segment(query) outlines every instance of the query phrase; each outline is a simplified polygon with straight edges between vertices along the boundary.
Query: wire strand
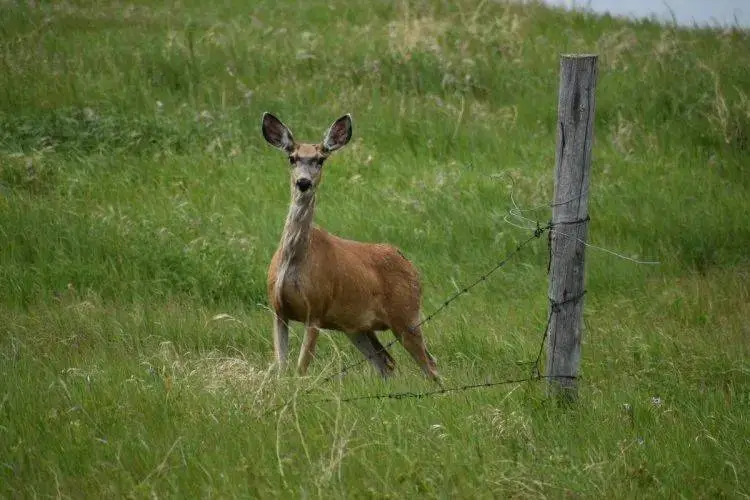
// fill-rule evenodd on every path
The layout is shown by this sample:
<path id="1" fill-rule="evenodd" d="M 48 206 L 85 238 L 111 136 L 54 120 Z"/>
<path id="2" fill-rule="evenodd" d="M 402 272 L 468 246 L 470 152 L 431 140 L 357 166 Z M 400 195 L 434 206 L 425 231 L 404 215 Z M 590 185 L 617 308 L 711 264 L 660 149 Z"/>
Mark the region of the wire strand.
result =
<path id="1" fill-rule="evenodd" d="M 614 256 L 624 260 L 632 262 L 636 264 L 643 265 L 660 265 L 660 261 L 645 261 L 626 256 L 612 250 L 599 246 L 589 243 L 577 237 L 560 231 L 556 229 L 551 229 L 551 232 L 558 234 L 562 236 L 574 239 L 580 243 L 588 247 L 608 253 Z"/>
<path id="2" fill-rule="evenodd" d="M 454 301 L 484 281 L 495 272 L 504 266 L 526 246 L 546 232 L 553 233 L 576 240 L 586 246 L 603 251 L 622 259 L 638 264 L 657 265 L 658 261 L 644 261 L 628 257 L 612 250 L 588 243 L 575 236 L 558 230 L 555 226 L 581 224 L 589 221 L 590 217 L 569 221 L 550 222 L 542 227 L 538 221 L 522 215 L 522 213 L 569 203 L 580 198 L 583 194 L 558 203 L 526 209 L 520 209 L 511 192 L 511 200 L 514 206 L 503 219 L 505 223 L 526 230 L 533 230 L 533 234 L 526 239 L 488 271 L 449 297 L 434 311 L 409 329 L 412 332 L 421 327 L 443 311 Z M 554 314 L 560 311 L 562 305 L 582 299 L 586 292 L 585 289 L 581 294 L 560 302 L 551 299 L 546 325 L 535 360 L 516 364 L 532 364 L 530 376 L 481 383 L 467 384 L 455 387 L 443 387 L 434 390 L 419 392 L 393 392 L 341 398 L 330 398 L 311 400 L 310 403 L 334 402 L 351 402 L 363 400 L 421 398 L 447 393 L 548 379 L 575 379 L 579 377 L 560 375 L 550 376 L 542 375 L 541 362 L 544 351 L 544 346 L 549 336 Z M 394 345 L 399 339 L 395 339 L 362 360 L 344 366 L 340 371 L 321 379 L 320 384 L 342 376 L 355 367 L 360 365 Z M 283 409 L 295 401 L 300 394 L 296 392 L 290 399 L 266 411 L 264 415 Z M 553 357 L 549 364 L 551 368 L 554 365 L 556 338 L 549 355 Z M 511 221 L 510 217 L 524 221 L 528 225 L 521 225 Z M 303 397 L 311 393 L 315 388 L 311 387 L 301 393 Z"/>

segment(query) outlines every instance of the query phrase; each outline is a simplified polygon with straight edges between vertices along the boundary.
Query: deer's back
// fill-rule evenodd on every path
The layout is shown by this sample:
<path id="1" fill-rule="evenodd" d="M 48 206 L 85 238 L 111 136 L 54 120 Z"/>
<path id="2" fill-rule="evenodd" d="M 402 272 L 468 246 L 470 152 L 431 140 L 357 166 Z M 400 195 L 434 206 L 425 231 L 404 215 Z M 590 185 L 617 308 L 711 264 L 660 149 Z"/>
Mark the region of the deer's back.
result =
<path id="1" fill-rule="evenodd" d="M 272 260 L 268 275 L 269 297 L 276 312 L 286 319 L 316 324 L 321 327 L 349 332 L 408 327 L 418 320 L 421 294 L 417 269 L 395 247 L 385 244 L 362 243 L 337 237 L 315 227 L 311 233 L 310 248 L 305 258 L 299 263 L 290 265 L 285 274 L 280 303 L 275 298 L 274 290 L 281 262 L 281 253 L 278 249 Z"/>

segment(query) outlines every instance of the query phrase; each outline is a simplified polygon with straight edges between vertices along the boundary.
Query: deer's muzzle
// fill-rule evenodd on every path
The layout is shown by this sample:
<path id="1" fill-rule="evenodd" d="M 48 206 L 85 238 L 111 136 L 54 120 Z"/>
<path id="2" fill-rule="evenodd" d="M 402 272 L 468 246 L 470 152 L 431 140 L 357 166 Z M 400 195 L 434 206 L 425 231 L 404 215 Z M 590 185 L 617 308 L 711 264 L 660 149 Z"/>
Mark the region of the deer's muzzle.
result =
<path id="1" fill-rule="evenodd" d="M 304 192 L 308 190 L 312 185 L 312 181 L 309 179 L 305 178 L 301 178 L 296 181 L 296 185 L 298 189 L 302 192 Z"/>

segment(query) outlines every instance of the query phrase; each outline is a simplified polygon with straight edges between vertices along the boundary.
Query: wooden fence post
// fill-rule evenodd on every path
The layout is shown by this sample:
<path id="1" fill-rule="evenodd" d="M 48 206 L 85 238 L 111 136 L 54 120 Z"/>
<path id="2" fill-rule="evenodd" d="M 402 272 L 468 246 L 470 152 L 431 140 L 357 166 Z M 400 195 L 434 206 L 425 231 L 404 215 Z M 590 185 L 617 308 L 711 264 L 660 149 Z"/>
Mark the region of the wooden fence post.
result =
<path id="1" fill-rule="evenodd" d="M 583 298 L 584 292 L 585 244 L 588 228 L 588 194 L 593 138 L 593 129 L 597 72 L 597 55 L 562 55 L 561 60 L 558 111 L 557 140 L 552 227 L 550 231 L 551 261 L 549 280 L 550 318 L 547 352 L 546 374 L 548 382 L 548 393 L 567 401 L 574 401 L 578 396 L 576 379 L 578 375 L 581 353 Z"/>

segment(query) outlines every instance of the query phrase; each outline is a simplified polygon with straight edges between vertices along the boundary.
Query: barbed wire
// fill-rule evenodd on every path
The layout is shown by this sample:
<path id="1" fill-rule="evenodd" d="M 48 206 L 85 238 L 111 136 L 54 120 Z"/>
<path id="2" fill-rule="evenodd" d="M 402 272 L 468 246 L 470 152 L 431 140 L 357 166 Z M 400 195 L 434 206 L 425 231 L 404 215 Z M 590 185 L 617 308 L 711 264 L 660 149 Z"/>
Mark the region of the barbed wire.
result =
<path id="1" fill-rule="evenodd" d="M 467 293 L 505 265 L 516 255 L 534 240 L 539 238 L 552 227 L 550 223 L 545 226 L 538 225 L 530 236 L 517 245 L 515 249 L 508 254 L 489 270 L 467 285 L 449 297 L 435 310 L 409 329 L 412 332 L 430 321 L 461 296 Z M 321 385 L 343 376 L 351 369 L 359 366 L 385 351 L 399 340 L 395 339 L 360 360 L 347 364 L 337 372 L 321 379 L 318 385 Z M 423 397 L 426 393 L 404 393 L 400 396 L 394 396 L 394 392 L 383 395 L 374 395 L 375 400 L 387 398 L 396 399 L 407 397 Z M 430 394 L 437 394 L 459 390 L 460 388 L 441 388 L 434 391 L 426 391 Z M 271 413 L 289 405 L 294 399 L 290 400 L 275 406 L 265 413 Z M 317 387 L 311 387 L 302 393 L 303 396 L 312 392 Z M 495 383 L 473 384 L 479 387 L 487 387 Z M 539 358 L 534 362 L 522 362 L 522 364 L 539 364 Z M 500 382 L 495 385 L 505 384 L 511 382 Z M 551 311 L 547 329 L 551 320 Z M 540 373 L 537 366 L 537 373 Z M 545 330 L 545 338 L 547 333 Z"/>
<path id="2" fill-rule="evenodd" d="M 581 300 L 587 291 L 585 291 L 578 295 L 560 302 L 550 300 L 550 307 L 545 328 L 538 353 L 535 360 L 517 364 L 532 364 L 531 371 L 527 376 L 453 386 L 418 392 L 409 391 L 380 393 L 340 398 L 334 397 L 314 399 L 309 401 L 310 404 L 333 402 L 346 403 L 367 400 L 373 400 L 392 399 L 396 400 L 407 399 L 418 399 L 455 392 L 461 392 L 481 388 L 487 388 L 543 380 L 577 380 L 581 377 L 570 375 L 558 375 L 552 376 L 542 375 L 541 362 L 544 350 L 544 344 L 548 337 L 554 314 L 558 313 L 563 305 Z M 293 398 L 268 410 L 264 415 L 277 411 L 291 404 L 295 400 Z M 310 393 L 311 388 L 301 394 L 306 395 Z M 553 359 L 555 350 L 553 346 L 552 353 Z"/>
<path id="3" fill-rule="evenodd" d="M 565 237 L 574 239 L 585 246 L 591 248 L 608 253 L 616 257 L 641 265 L 660 265 L 660 261 L 652 261 L 642 260 L 627 256 L 613 250 L 587 242 L 573 235 L 566 233 L 554 228 L 553 226 L 572 224 L 590 220 L 589 215 L 585 219 L 570 221 L 550 222 L 550 233 L 558 234 Z M 538 225 L 538 221 L 521 215 L 521 212 L 535 210 L 533 209 L 521 209 L 517 207 L 508 210 L 508 214 L 503 218 L 504 222 L 514 227 L 526 230 L 534 229 L 535 226 L 523 225 L 512 222 L 508 217 L 514 217 L 520 220 Z M 575 200 L 571 199 L 557 204 L 558 205 L 563 204 Z"/>
<path id="4" fill-rule="evenodd" d="M 538 225 L 534 230 L 533 234 L 517 245 L 515 249 L 508 254 L 494 266 L 475 280 L 470 284 L 464 287 L 442 302 L 440 306 L 415 325 L 408 328 L 411 333 L 430 321 L 457 299 L 481 283 L 485 281 L 494 273 L 505 265 L 526 246 L 536 239 L 540 237 L 543 233 L 551 228 L 551 224 L 542 227 Z M 359 366 L 385 351 L 396 343 L 399 339 L 394 339 L 384 346 L 362 359 L 345 366 L 338 372 L 323 379 L 321 383 L 325 383 L 333 379 L 341 376 L 345 374 L 351 369 Z"/>
<path id="5" fill-rule="evenodd" d="M 495 272 L 507 264 L 510 260 L 535 239 L 539 239 L 545 232 L 558 234 L 564 237 L 573 238 L 585 246 L 606 252 L 617 257 L 637 264 L 650 265 L 658 265 L 659 261 L 644 261 L 626 256 L 609 249 L 588 243 L 575 236 L 559 231 L 555 226 L 581 224 L 589 221 L 590 217 L 569 221 L 550 222 L 543 226 L 536 220 L 526 217 L 522 213 L 561 205 L 579 199 L 583 194 L 561 202 L 522 210 L 517 204 L 511 192 L 511 200 L 514 206 L 503 219 L 507 224 L 526 230 L 533 230 L 532 234 L 488 271 L 449 297 L 435 310 L 409 329 L 412 332 L 433 319 L 453 302 L 487 279 Z M 582 300 L 586 293 L 585 289 L 580 294 L 562 301 L 556 301 L 552 298 L 548 298 L 550 305 L 546 325 L 535 360 L 522 362 L 516 364 L 533 365 L 528 376 L 449 387 L 442 387 L 432 390 L 420 392 L 391 392 L 341 398 L 328 398 L 313 400 L 309 403 L 338 402 L 351 402 L 365 400 L 420 398 L 455 392 L 542 380 L 579 379 L 577 376 L 556 375 L 552 376 L 542 375 L 541 361 L 554 315 L 560 311 L 563 305 Z M 346 365 L 338 372 L 321 379 L 320 385 L 344 375 L 350 370 L 372 359 L 396 343 L 399 339 L 395 339 L 363 359 Z M 274 412 L 286 407 L 293 402 L 298 395 L 266 411 L 264 415 Z M 550 353 L 550 366 L 554 366 L 554 357 L 556 349 L 556 337 Z M 513 217 L 527 223 L 523 225 L 512 222 L 508 217 Z M 300 394 L 304 396 L 312 392 L 317 387 L 312 387 Z M 550 241 L 550 264 L 551 262 L 551 239 Z"/>
<path id="6" fill-rule="evenodd" d="M 536 375 L 533 374 L 529 376 L 505 380 L 462 385 L 462 386 L 443 388 L 428 391 L 416 392 L 406 391 L 347 397 L 343 398 L 324 398 L 310 401 L 310 403 L 340 402 L 345 403 L 357 401 L 368 400 L 393 399 L 397 400 L 404 399 L 419 399 L 454 392 L 460 392 L 480 388 L 489 388 L 504 385 L 508 385 L 547 379 L 566 379 L 573 380 L 581 378 L 576 376 L 552 376 Z"/>

